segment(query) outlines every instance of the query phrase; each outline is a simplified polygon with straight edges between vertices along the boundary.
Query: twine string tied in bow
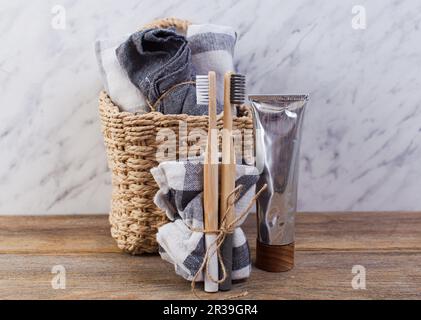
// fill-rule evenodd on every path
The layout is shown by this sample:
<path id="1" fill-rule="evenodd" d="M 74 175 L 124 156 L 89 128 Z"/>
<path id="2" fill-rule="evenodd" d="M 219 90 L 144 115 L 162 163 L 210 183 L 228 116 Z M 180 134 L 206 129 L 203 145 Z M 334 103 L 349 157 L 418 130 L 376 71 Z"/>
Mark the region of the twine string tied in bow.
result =
<path id="1" fill-rule="evenodd" d="M 191 285 L 192 292 L 197 296 L 195 289 L 198 276 L 205 270 L 208 278 L 213 282 L 219 284 L 223 283 L 227 278 L 227 270 L 221 254 L 221 247 L 225 239 L 228 234 L 233 234 L 237 226 L 238 222 L 242 220 L 248 213 L 263 191 L 267 189 L 266 183 L 255 195 L 250 201 L 245 210 L 237 217 L 228 223 L 226 219 L 226 214 L 224 215 L 224 219 L 221 220 L 219 230 L 210 230 L 193 228 L 189 227 L 192 232 L 201 232 L 207 234 L 216 234 L 217 236 L 215 240 L 206 251 L 203 261 L 201 265 L 192 280 Z M 216 252 L 222 273 L 222 279 L 214 279 L 212 275 L 208 272 L 211 255 L 214 252 Z M 242 185 L 240 185 L 231 192 L 227 198 L 227 204 L 228 204 L 226 212 L 227 213 L 233 208 L 240 195 Z"/>

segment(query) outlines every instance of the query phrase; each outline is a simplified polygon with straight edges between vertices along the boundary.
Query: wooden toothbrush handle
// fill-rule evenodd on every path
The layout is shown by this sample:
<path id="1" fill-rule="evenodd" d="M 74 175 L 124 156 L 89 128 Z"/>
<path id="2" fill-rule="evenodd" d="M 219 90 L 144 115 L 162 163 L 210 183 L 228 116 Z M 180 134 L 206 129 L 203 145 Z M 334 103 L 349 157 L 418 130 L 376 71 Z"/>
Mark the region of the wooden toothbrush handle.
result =
<path id="1" fill-rule="evenodd" d="M 234 212 L 233 208 L 228 210 L 228 205 L 227 200 L 229 195 L 231 194 L 235 187 L 236 165 L 232 129 L 233 131 L 230 95 L 231 73 L 226 73 L 224 81 L 224 113 L 223 120 L 222 143 L 222 152 L 221 175 L 221 195 L 220 208 L 221 220 L 226 218 L 228 223 L 234 221 Z"/>
<path id="2" fill-rule="evenodd" d="M 226 73 L 224 80 L 224 114 L 223 121 L 222 144 L 221 184 L 220 209 L 220 224 L 224 219 L 227 227 L 235 218 L 235 214 L 234 207 L 229 205 L 228 201 L 230 196 L 235 188 L 235 179 L 236 173 L 235 156 L 232 130 L 231 93 L 231 73 Z M 227 291 L 231 289 L 232 285 L 232 265 L 233 235 L 228 233 L 222 246 L 222 255 L 224 266 L 226 270 L 226 280 L 220 284 L 220 290 Z"/>
<path id="3" fill-rule="evenodd" d="M 212 163 L 213 160 L 211 156 L 207 156 L 213 153 L 209 151 L 208 147 L 206 151 L 207 157 L 204 166 L 204 222 L 206 230 L 218 230 L 219 225 L 218 212 L 218 164 Z M 208 144 L 213 143 L 212 139 L 208 139 Z"/>
<path id="4" fill-rule="evenodd" d="M 216 74 L 213 72 L 209 72 L 209 116 L 208 137 L 205 156 L 204 171 L 204 221 L 205 229 L 209 231 L 215 231 L 219 229 L 218 204 L 219 177 L 218 166 L 218 149 L 216 105 Z M 206 247 L 209 252 L 209 259 L 208 268 L 205 272 L 205 292 L 217 292 L 219 288 L 218 284 L 211 280 L 219 280 L 218 265 L 218 257 L 216 253 L 216 234 L 207 233 L 205 237 Z"/>
<path id="5" fill-rule="evenodd" d="M 219 173 L 218 162 L 219 164 L 218 153 L 217 118 L 216 112 L 216 76 L 214 72 L 209 72 L 209 122 L 208 137 L 205 155 L 204 172 L 204 201 L 205 223 L 205 228 L 211 230 L 217 230 L 219 226 L 218 207 L 219 200 L 218 198 L 219 194 L 218 189 L 219 181 L 218 177 Z"/>

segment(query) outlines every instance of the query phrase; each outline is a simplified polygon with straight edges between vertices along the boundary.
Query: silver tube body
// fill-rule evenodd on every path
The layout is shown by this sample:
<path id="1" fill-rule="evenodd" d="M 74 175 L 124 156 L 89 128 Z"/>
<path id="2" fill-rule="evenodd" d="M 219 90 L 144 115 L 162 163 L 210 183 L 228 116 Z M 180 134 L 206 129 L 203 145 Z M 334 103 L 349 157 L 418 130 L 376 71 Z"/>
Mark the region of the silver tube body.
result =
<path id="1" fill-rule="evenodd" d="M 269 245 L 285 245 L 292 244 L 295 240 L 295 214 L 297 210 L 297 202 L 299 159 L 299 155 L 305 109 L 309 98 L 308 95 L 249 95 L 254 114 L 255 128 L 255 147 L 256 167 L 261 171 L 261 177 L 258 183 L 258 189 L 267 184 L 268 188 L 259 198 L 257 202 L 258 239 L 261 243 Z"/>

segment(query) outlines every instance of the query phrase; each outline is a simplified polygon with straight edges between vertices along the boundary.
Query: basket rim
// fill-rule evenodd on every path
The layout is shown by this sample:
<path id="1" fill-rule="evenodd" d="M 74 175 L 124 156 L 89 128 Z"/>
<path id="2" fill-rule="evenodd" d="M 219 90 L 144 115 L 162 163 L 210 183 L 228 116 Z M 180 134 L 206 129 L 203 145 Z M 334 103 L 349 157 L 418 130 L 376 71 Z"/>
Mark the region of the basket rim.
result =
<path id="1" fill-rule="evenodd" d="M 169 119 L 179 119 L 181 120 L 186 118 L 193 119 L 206 119 L 209 117 L 206 115 L 199 115 L 177 114 L 164 114 L 157 111 L 153 111 L 142 114 L 125 111 L 122 111 L 118 105 L 113 102 L 106 90 L 101 90 L 99 100 L 105 103 L 105 107 L 103 103 L 99 103 L 99 109 L 106 107 L 106 109 L 111 110 L 111 113 L 117 116 L 124 116 L 135 117 L 139 119 L 143 118 L 158 117 L 165 117 Z M 243 119 L 252 117 L 252 113 L 250 107 L 246 105 L 243 105 L 247 110 L 243 115 L 239 116 L 233 116 L 233 119 Z M 223 119 L 223 112 L 217 116 L 218 120 Z"/>

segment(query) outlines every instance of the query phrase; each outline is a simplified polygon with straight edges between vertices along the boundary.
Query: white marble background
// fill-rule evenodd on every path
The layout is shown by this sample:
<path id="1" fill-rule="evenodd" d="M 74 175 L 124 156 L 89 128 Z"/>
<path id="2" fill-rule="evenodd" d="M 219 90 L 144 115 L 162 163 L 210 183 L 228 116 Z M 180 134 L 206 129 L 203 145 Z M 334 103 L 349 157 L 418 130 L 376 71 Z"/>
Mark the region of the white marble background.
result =
<path id="1" fill-rule="evenodd" d="M 249 76 L 251 93 L 310 93 L 312 98 L 306 119 L 303 139 L 299 194 L 299 208 L 306 211 L 343 210 L 421 210 L 421 76 L 421 2 L 416 0 L 327 1 L 323 0 L 265 0 L 222 1 L 92 0 L 88 1 L 62 0 L 7 1 L 0 0 L 0 214 L 46 214 L 101 213 L 109 211 L 110 175 L 107 169 L 97 110 L 97 95 L 101 87 L 92 45 L 95 38 L 125 34 L 157 17 L 175 16 L 201 22 L 233 25 L 239 30 L 240 38 L 237 53 L 237 68 Z M 354 30 L 351 26 L 352 6 L 363 4 L 367 11 L 367 30 Z M 66 30 L 54 30 L 51 25 L 52 15 L 51 10 L 54 5 L 62 5 L 66 10 Z"/>

